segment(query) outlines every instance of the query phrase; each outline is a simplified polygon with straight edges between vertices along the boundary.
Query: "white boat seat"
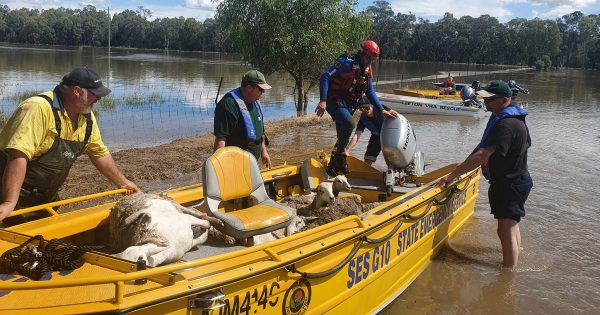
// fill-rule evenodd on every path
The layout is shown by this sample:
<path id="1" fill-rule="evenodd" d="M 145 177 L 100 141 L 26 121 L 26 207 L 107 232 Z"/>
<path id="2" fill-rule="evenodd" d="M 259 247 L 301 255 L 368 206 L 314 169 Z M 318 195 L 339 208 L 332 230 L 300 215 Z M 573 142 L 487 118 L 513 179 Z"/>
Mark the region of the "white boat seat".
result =
<path id="1" fill-rule="evenodd" d="M 287 226 L 291 218 L 295 214 L 295 210 L 275 202 L 268 197 L 261 174 L 256 160 L 252 154 L 237 147 L 228 146 L 219 149 L 204 162 L 202 173 L 203 177 L 204 201 L 201 205 L 203 211 L 223 221 L 225 226 L 222 231 L 226 234 L 239 239 L 269 232 Z M 226 212 L 219 209 L 220 203 L 250 196 L 254 204 L 250 207 Z"/>
<path id="2" fill-rule="evenodd" d="M 311 158 L 306 160 L 302 163 L 301 170 L 301 175 L 303 183 L 304 189 L 308 192 L 315 188 L 322 182 L 328 179 L 328 176 L 325 169 L 321 163 L 317 159 Z"/>

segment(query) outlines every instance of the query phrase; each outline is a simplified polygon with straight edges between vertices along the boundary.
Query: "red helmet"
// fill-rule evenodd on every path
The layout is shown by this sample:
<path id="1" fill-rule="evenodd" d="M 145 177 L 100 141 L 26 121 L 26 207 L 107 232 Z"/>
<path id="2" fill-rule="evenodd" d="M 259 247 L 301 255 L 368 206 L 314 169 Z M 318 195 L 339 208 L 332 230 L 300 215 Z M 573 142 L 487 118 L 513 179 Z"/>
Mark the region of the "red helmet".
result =
<path id="1" fill-rule="evenodd" d="M 379 47 L 374 41 L 370 40 L 366 40 L 361 43 L 360 47 L 360 51 L 363 53 L 369 54 L 371 57 L 378 58 L 380 53 L 380 51 Z"/>

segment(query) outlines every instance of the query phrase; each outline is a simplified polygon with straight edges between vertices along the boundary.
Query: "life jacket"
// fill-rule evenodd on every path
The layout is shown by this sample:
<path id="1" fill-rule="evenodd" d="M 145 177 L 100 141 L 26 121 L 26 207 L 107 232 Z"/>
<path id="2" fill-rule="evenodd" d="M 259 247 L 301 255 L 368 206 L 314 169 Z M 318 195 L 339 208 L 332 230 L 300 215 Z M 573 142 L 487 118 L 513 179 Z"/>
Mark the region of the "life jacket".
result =
<path id="1" fill-rule="evenodd" d="M 443 87 L 452 87 L 454 86 L 454 82 L 455 81 L 451 80 L 448 79 L 444 81 Z"/>
<path id="2" fill-rule="evenodd" d="M 490 134 L 494 126 L 504 118 L 512 117 L 516 117 L 522 120 L 527 129 L 525 118 L 528 113 L 525 109 L 520 106 L 516 104 L 511 104 L 504 108 L 499 114 L 490 116 L 482 137 L 480 142 L 476 148 L 475 151 L 485 146 L 488 140 Z M 489 160 L 486 160 L 482 165 L 482 173 L 486 179 L 490 179 L 489 170 Z M 529 133 L 528 136 L 529 139 Z"/>
<path id="3" fill-rule="evenodd" d="M 347 63 L 352 63 L 352 70 L 343 72 L 331 79 L 328 98 L 335 100 L 342 99 L 352 102 L 350 103 L 356 105 L 361 96 L 364 95 L 368 87 L 368 81 L 372 76 L 371 66 L 361 69 L 360 62 L 360 57 L 358 54 L 350 55 L 346 53 L 341 55 L 336 62 Z"/>
<path id="4" fill-rule="evenodd" d="M 253 124 L 252 118 L 248 109 L 245 102 L 241 96 L 240 88 L 237 88 L 229 92 L 236 102 L 240 111 L 246 130 L 248 142 L 257 142 L 262 141 L 262 135 L 258 136 L 256 134 L 255 128 Z M 260 116 L 259 118 L 263 125 L 261 126 L 264 134 L 264 119 L 259 101 L 257 100 L 252 104 L 257 107 L 257 109 Z"/>
<path id="5" fill-rule="evenodd" d="M 53 92 L 53 98 L 43 94 L 36 96 L 44 98 L 52 109 L 55 121 L 55 126 L 57 134 L 50 149 L 46 152 L 35 159 L 28 161 L 24 180 L 21 189 L 18 203 L 16 208 L 29 207 L 58 200 L 58 191 L 65 181 L 74 162 L 84 151 L 90 139 L 93 127 L 91 114 L 83 114 L 86 120 L 86 129 L 83 141 L 64 140 L 61 136 L 62 125 L 59 115 L 61 109 L 53 106 L 53 102 L 58 96 L 58 87 Z M 7 160 L 6 154 L 0 154 L 0 175 L 3 174 Z"/>

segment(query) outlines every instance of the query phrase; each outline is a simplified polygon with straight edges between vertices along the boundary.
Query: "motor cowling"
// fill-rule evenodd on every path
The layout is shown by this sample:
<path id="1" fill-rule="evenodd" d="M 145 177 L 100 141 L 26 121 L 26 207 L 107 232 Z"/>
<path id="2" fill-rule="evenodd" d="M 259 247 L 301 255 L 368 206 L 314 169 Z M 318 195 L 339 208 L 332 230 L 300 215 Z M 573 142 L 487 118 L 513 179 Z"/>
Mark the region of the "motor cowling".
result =
<path id="1" fill-rule="evenodd" d="M 477 96 L 476 95 L 475 91 L 472 87 L 468 86 L 464 86 L 461 90 L 461 97 L 463 101 L 471 100 L 475 100 Z"/>
<path id="2" fill-rule="evenodd" d="M 408 120 L 403 115 L 398 115 L 397 119 L 385 119 L 383 123 L 380 138 L 383 156 L 388 167 L 396 169 L 403 169 L 412 161 L 416 150 L 416 136 Z"/>

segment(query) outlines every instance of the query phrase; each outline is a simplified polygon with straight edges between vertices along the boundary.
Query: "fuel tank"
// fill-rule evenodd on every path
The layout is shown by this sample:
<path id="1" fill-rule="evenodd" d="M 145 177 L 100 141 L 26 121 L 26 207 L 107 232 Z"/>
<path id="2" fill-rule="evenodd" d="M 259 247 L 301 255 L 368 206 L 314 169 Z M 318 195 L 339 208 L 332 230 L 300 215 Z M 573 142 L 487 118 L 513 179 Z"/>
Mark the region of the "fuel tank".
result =
<path id="1" fill-rule="evenodd" d="M 383 155 L 388 168 L 405 168 L 413 159 L 416 149 L 416 136 L 408 120 L 403 115 L 398 115 L 397 119 L 385 119 L 382 128 L 380 135 L 381 146 Z"/>

